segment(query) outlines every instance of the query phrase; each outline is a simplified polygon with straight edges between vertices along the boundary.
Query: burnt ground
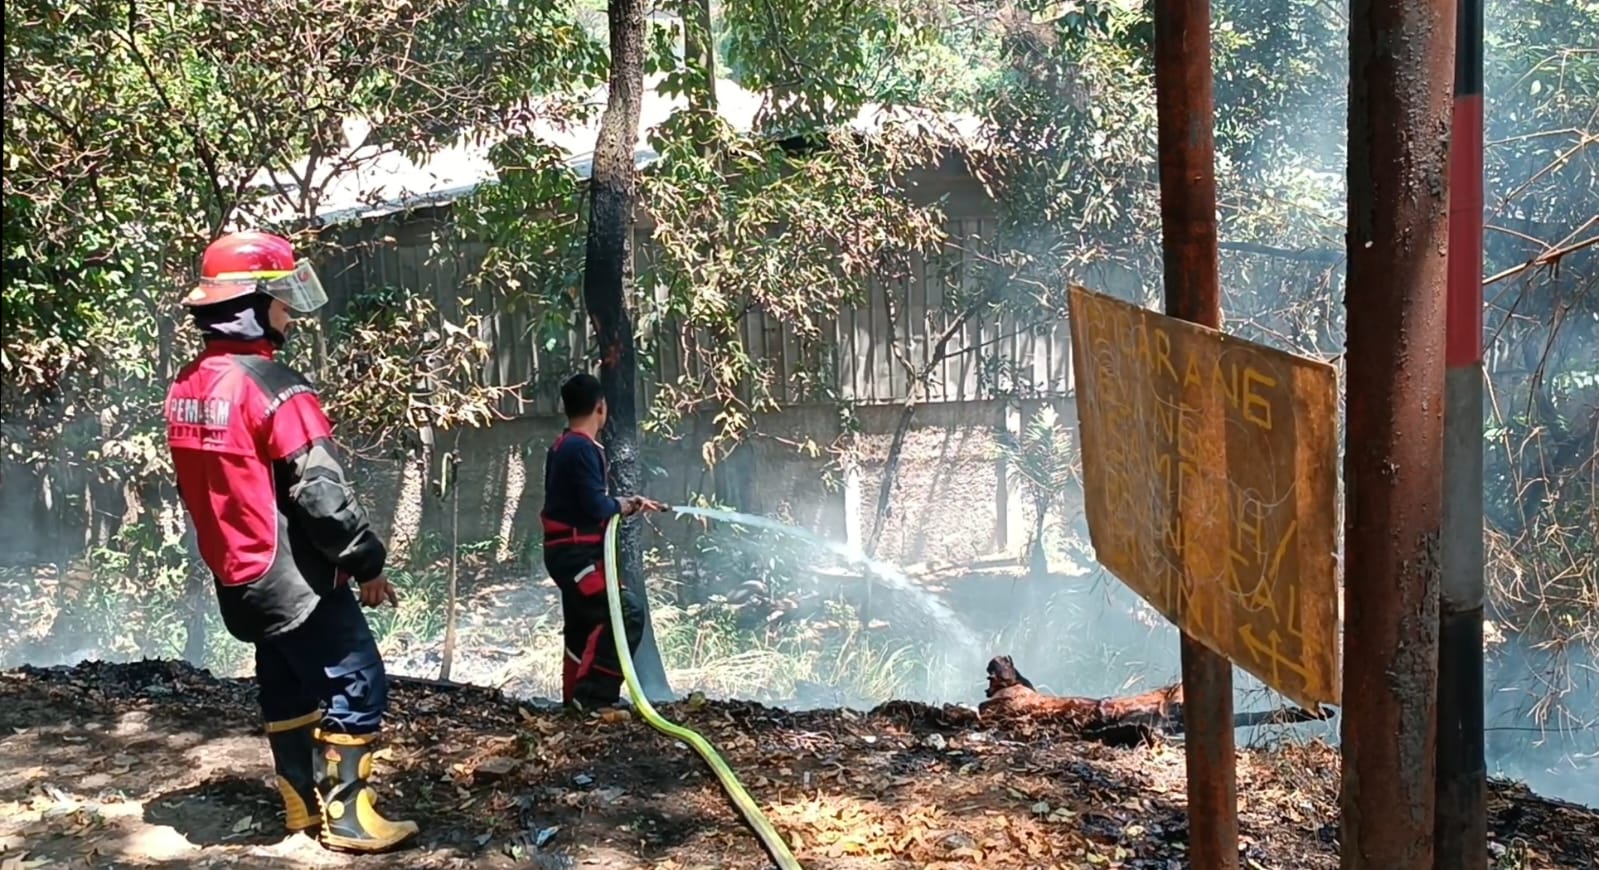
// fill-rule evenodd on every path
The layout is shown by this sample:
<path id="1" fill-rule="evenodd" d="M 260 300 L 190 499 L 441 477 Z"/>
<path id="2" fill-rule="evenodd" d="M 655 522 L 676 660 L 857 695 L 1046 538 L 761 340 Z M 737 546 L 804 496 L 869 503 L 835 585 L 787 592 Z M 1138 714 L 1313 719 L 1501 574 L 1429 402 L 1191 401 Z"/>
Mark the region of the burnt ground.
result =
<path id="1" fill-rule="evenodd" d="M 216 679 L 183 663 L 145 662 L 0 673 L 0 868 L 293 868 L 331 866 L 366 868 L 758 868 L 770 865 L 696 755 L 627 716 L 610 721 L 574 717 L 479 689 L 400 681 L 394 688 L 389 747 L 380 756 L 378 781 L 385 810 L 423 825 L 419 846 L 393 855 L 352 858 L 324 852 L 305 836 L 285 837 L 249 681 Z M 670 705 L 664 713 L 707 734 L 793 845 L 805 868 L 1186 867 L 1182 756 L 1177 745 L 1123 750 L 1069 740 L 1045 730 L 998 731 L 953 724 L 949 711 L 897 702 L 867 713 L 832 710 L 792 713 L 744 703 Z M 1304 870 L 1337 866 L 1336 752 L 1317 743 L 1240 753 L 1238 764 L 1242 866 Z M 1493 853 L 1500 867 L 1597 867 L 1599 812 L 1537 797 L 1516 784 L 1492 784 Z"/>

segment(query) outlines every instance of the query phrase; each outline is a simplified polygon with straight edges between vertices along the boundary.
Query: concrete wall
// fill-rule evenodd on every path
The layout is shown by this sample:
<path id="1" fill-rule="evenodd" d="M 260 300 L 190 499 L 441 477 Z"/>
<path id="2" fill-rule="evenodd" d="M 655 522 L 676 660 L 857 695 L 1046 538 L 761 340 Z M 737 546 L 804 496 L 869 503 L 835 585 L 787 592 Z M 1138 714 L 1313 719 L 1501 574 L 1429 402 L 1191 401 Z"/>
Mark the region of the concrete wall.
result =
<path id="1" fill-rule="evenodd" d="M 901 409 L 895 405 L 858 408 L 858 465 L 852 474 L 835 467 L 825 451 L 815 457 L 796 446 L 810 442 L 824 448 L 842 433 L 837 407 L 809 404 L 770 414 L 759 420 L 762 435 L 710 470 L 700 460 L 701 439 L 691 434 L 675 441 L 647 443 L 644 453 L 651 496 L 677 504 L 703 492 L 747 512 L 771 515 L 837 540 L 864 541 L 871 533 L 886 461 Z M 998 433 L 1032 413 L 1041 402 L 1011 403 L 994 400 L 920 406 L 908 431 L 877 555 L 900 564 L 960 561 L 1002 553 L 1019 554 L 1030 525 L 1018 486 L 1010 485 L 998 452 Z M 538 534 L 544 449 L 559 432 L 560 418 L 534 416 L 461 434 L 460 535 L 463 543 L 495 539 L 494 554 L 502 563 L 515 560 Z M 363 463 L 359 469 L 361 491 L 377 523 L 401 554 L 420 536 L 448 536 L 451 505 L 423 491 L 419 462 Z M 1055 402 L 1066 426 L 1076 425 L 1071 401 Z M 689 523 L 657 522 L 673 536 L 692 532 Z M 453 435 L 445 433 L 441 445 L 453 444 Z"/>

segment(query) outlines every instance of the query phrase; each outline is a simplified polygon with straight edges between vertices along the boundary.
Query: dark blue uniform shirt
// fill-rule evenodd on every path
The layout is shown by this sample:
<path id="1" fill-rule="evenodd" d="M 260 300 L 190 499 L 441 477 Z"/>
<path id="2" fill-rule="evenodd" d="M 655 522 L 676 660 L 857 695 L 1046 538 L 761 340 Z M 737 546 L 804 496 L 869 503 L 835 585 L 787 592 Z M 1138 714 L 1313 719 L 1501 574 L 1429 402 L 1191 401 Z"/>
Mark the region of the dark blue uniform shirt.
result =
<path id="1" fill-rule="evenodd" d="M 585 537 L 596 534 L 605 521 L 621 511 L 620 501 L 608 494 L 606 478 L 607 466 L 603 448 L 584 434 L 566 430 L 548 450 L 544 473 L 545 499 L 541 515 L 546 535 L 578 533 Z"/>

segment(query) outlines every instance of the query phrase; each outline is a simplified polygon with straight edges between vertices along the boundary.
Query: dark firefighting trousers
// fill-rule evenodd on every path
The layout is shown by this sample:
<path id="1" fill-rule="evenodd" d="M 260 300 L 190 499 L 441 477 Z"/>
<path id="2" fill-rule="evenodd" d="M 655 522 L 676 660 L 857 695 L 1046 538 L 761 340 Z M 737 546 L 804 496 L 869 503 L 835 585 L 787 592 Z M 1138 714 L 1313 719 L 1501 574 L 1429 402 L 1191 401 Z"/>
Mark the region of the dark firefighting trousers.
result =
<path id="1" fill-rule="evenodd" d="M 544 553 L 545 568 L 559 589 L 564 623 L 563 701 L 591 709 L 613 704 L 619 700 L 623 682 L 620 662 L 617 657 L 606 592 L 602 545 L 579 543 L 547 544 Z M 643 592 L 622 584 L 620 590 L 623 627 L 630 656 L 637 651 L 643 636 L 643 607 L 639 597 Z"/>
<path id="2" fill-rule="evenodd" d="M 360 605 L 350 589 L 340 587 L 328 592 L 303 624 L 283 634 L 261 640 L 255 644 L 259 700 L 265 720 L 271 724 L 303 719 L 321 710 L 320 725 L 323 732 L 364 735 L 377 733 L 387 706 L 387 681 L 383 661 Z"/>

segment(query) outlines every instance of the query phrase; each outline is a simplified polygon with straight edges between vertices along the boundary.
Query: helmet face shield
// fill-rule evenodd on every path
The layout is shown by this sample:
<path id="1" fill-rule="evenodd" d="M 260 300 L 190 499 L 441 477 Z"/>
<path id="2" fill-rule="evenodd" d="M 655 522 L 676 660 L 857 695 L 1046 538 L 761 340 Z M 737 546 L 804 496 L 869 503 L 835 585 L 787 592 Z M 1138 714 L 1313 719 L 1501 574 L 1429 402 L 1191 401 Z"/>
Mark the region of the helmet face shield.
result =
<path id="1" fill-rule="evenodd" d="M 303 259 L 297 262 L 293 270 L 278 276 L 258 278 L 258 290 L 284 303 L 295 312 L 308 315 L 326 304 L 328 297 L 311 262 Z"/>
<path id="2" fill-rule="evenodd" d="M 308 314 L 317 310 L 327 302 L 327 295 L 312 264 L 307 260 L 299 260 L 293 270 L 225 274 L 201 279 L 196 287 L 184 301 L 189 305 L 208 305 L 253 293 L 260 293 L 282 302 L 297 313 Z"/>

